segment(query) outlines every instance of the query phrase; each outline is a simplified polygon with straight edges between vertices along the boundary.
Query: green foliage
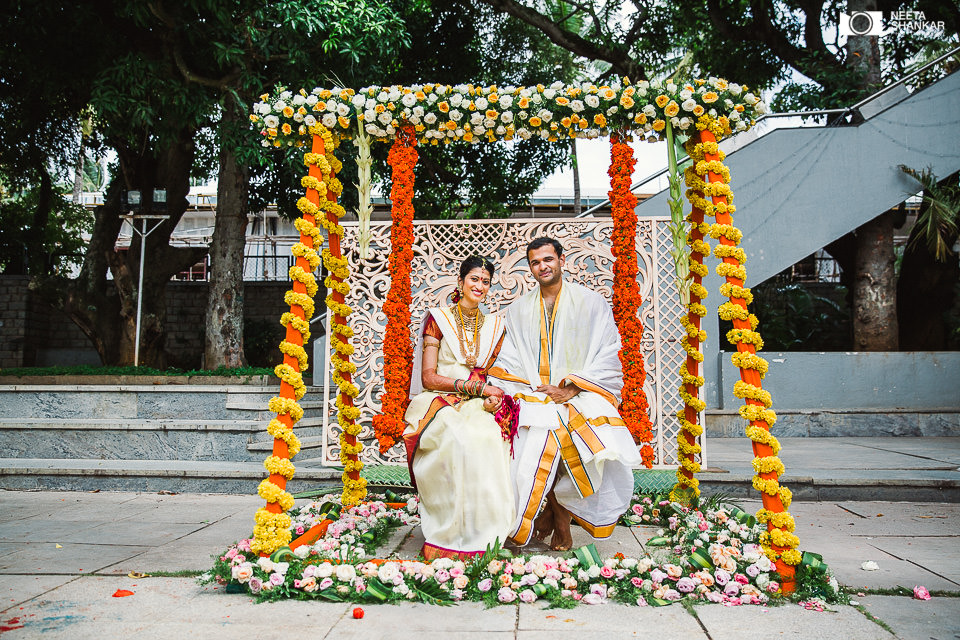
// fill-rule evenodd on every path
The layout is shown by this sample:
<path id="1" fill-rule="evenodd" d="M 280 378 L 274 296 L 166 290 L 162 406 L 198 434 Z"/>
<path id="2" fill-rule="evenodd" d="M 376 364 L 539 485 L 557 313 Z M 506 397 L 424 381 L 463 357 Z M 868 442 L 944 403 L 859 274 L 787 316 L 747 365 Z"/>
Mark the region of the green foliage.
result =
<path id="1" fill-rule="evenodd" d="M 844 300 L 846 289 L 836 284 L 834 291 L 823 291 L 823 295 L 814 292 L 809 285 L 774 279 L 752 288 L 755 303 L 750 308 L 758 317 L 766 351 L 832 351 L 848 349 L 850 344 L 849 309 L 836 300 Z M 721 320 L 719 333 L 723 336 L 733 327 L 729 322 Z"/>
<path id="2" fill-rule="evenodd" d="M 920 242 L 925 243 L 930 253 L 940 262 L 946 262 L 954 253 L 953 246 L 957 239 L 960 228 L 960 185 L 957 181 L 957 173 L 941 182 L 929 168 L 919 171 L 899 164 L 901 171 L 910 176 L 923 188 L 923 206 L 915 224 L 919 230 L 910 241 L 911 247 Z"/>
<path id="3" fill-rule="evenodd" d="M 92 215 L 82 206 L 73 204 L 55 190 L 47 195 L 48 204 L 42 205 L 46 212 L 46 220 L 37 220 L 37 212 L 43 198 L 41 185 L 32 185 L 23 189 L 7 190 L 6 180 L 0 175 L 0 273 L 41 274 L 55 274 L 66 275 L 79 264 L 85 245 L 81 235 L 89 232 L 92 227 Z"/>

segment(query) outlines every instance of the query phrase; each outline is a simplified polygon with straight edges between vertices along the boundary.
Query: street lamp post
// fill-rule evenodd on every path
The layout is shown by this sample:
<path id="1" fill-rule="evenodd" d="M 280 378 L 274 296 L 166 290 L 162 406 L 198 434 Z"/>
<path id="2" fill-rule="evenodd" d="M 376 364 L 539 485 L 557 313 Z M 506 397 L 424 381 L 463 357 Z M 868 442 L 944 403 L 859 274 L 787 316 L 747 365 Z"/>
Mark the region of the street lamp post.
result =
<path id="1" fill-rule="evenodd" d="M 170 215 L 162 214 L 154 214 L 134 213 L 141 209 L 141 195 L 139 191 L 127 191 L 128 204 L 131 208 L 130 213 L 121 217 L 128 220 L 134 233 L 141 237 L 139 269 L 137 295 L 137 309 L 135 331 L 135 354 L 134 367 L 139 366 L 139 353 L 142 311 L 142 291 L 145 260 L 145 253 L 146 237 L 153 231 L 157 229 L 164 220 L 169 219 Z M 157 208 L 166 208 L 166 190 L 154 190 L 153 204 Z M 141 229 L 137 229 L 136 220 L 142 220 Z M 152 226 L 148 229 L 148 220 L 153 220 Z"/>

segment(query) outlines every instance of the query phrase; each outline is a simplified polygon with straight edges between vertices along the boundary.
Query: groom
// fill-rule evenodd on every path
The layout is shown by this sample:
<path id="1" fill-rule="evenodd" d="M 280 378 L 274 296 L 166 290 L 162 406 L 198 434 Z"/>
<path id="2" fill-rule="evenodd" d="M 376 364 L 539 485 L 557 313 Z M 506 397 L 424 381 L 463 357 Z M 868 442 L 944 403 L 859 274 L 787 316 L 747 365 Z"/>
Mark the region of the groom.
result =
<path id="1" fill-rule="evenodd" d="M 495 367 L 488 372 L 520 403 L 519 428 L 511 471 L 517 491 L 517 521 L 511 537 L 515 543 L 525 546 L 533 535 L 542 540 L 552 532 L 551 549 L 564 551 L 572 547 L 571 516 L 595 538 L 610 537 L 619 518 L 629 506 L 633 488 L 632 467 L 642 463 L 635 444 L 617 410 L 623 381 L 619 358 L 620 340 L 610 307 L 601 294 L 561 278 L 565 261 L 561 244 L 556 239 L 541 237 L 530 242 L 526 253 L 530 270 L 540 286 L 507 307 L 505 323 L 506 336 Z"/>

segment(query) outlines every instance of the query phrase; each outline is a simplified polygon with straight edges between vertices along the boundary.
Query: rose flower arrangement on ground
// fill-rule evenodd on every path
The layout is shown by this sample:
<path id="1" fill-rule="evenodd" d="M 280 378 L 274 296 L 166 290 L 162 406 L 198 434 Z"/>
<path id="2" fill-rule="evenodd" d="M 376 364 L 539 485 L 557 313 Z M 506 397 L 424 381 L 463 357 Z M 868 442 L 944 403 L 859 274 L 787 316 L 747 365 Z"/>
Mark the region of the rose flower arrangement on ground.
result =
<path id="1" fill-rule="evenodd" d="M 639 606 L 664 605 L 679 601 L 717 602 L 730 606 L 768 603 L 782 598 L 776 569 L 757 542 L 765 527 L 738 507 L 714 501 L 699 509 L 648 496 L 637 496 L 621 522 L 628 526 L 657 526 L 659 534 L 646 543 L 647 556 L 600 558 L 592 544 L 561 556 L 518 556 L 496 545 L 481 556 L 467 562 L 441 558 L 430 563 L 396 558 L 373 558 L 377 549 L 398 526 L 419 524 L 417 498 L 409 497 L 403 505 L 374 499 L 338 512 L 331 502 L 313 502 L 291 510 L 293 538 L 325 519 L 332 520 L 324 536 L 311 545 L 281 549 L 269 557 L 259 557 L 250 551 L 250 540 L 242 540 L 217 557 L 213 570 L 200 578 L 202 583 L 216 582 L 227 586 L 229 591 L 249 593 L 262 601 L 289 598 L 360 602 L 417 601 L 441 604 L 465 600 L 482 601 L 490 605 L 543 600 L 560 607 L 615 601 Z M 834 601 L 843 596 L 821 561 L 803 574 L 798 595 Z"/>

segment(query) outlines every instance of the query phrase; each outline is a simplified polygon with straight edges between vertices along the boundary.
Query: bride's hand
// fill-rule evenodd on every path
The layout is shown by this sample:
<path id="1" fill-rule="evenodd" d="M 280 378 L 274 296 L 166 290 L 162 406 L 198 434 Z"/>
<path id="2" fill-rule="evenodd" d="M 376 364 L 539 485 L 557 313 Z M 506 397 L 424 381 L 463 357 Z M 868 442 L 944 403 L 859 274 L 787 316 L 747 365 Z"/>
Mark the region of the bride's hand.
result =
<path id="1" fill-rule="evenodd" d="M 503 390 L 493 385 L 485 384 L 483 391 L 483 395 L 490 397 L 496 397 L 502 399 L 505 394 Z"/>

